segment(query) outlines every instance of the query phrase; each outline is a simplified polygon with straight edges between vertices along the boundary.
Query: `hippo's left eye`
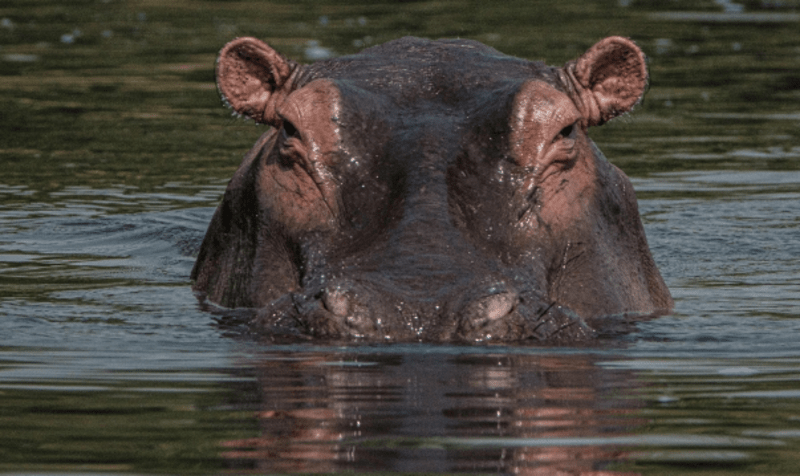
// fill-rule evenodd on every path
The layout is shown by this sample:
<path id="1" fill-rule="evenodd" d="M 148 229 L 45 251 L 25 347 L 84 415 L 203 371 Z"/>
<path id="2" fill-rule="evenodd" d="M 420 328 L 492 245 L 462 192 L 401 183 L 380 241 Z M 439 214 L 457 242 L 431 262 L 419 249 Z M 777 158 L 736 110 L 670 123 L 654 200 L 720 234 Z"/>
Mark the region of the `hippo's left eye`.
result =
<path id="1" fill-rule="evenodd" d="M 280 154 L 286 166 L 294 162 L 301 161 L 305 154 L 305 149 L 300 132 L 292 122 L 284 119 L 280 132 Z"/>
<path id="2" fill-rule="evenodd" d="M 554 139 L 554 142 L 565 139 L 574 139 L 577 132 L 578 127 L 577 122 L 563 128 Z"/>
<path id="3" fill-rule="evenodd" d="M 282 127 L 282 132 L 284 140 L 292 139 L 293 138 L 297 139 L 301 139 L 300 134 L 297 128 L 288 120 L 284 120 Z"/>

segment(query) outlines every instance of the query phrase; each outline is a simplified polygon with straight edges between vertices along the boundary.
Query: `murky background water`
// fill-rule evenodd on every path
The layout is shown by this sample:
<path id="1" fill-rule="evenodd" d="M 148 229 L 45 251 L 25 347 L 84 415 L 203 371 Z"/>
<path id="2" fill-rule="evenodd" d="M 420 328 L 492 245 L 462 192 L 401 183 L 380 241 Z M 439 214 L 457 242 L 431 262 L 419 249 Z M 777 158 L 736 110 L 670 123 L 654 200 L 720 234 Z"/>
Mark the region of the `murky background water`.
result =
<path id="1" fill-rule="evenodd" d="M 5 0 L 0 6 L 0 472 L 149 472 L 191 473 L 366 470 L 502 472 L 532 474 L 795 474 L 800 463 L 800 129 L 800 3 L 796 1 L 617 1 L 497 2 L 394 1 L 360 6 L 335 2 L 52 0 Z M 212 79 L 217 49 L 234 36 L 258 35 L 292 58 L 308 62 L 407 35 L 475 38 L 510 54 L 560 64 L 575 57 L 604 35 L 619 34 L 634 38 L 650 57 L 651 87 L 644 104 L 631 115 L 590 132 L 607 156 L 633 178 L 653 253 L 676 300 L 675 314 L 637 325 L 637 330 L 587 349 L 413 345 L 338 347 L 263 344 L 217 324 L 192 296 L 187 276 L 208 222 L 229 176 L 263 129 L 234 118 L 220 105 Z"/>

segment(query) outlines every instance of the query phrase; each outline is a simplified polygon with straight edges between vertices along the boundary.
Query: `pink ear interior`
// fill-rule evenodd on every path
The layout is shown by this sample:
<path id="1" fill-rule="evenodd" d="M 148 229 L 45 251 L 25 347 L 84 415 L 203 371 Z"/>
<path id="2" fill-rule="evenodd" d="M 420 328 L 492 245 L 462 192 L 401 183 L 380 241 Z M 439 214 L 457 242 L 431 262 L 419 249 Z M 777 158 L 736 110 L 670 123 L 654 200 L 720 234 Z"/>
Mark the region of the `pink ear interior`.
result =
<path id="1" fill-rule="evenodd" d="M 243 37 L 232 41 L 224 46 L 219 55 L 217 66 L 217 83 L 224 100 L 238 113 L 259 122 L 271 123 L 275 120 L 273 111 L 275 94 L 280 91 L 292 72 L 292 64 L 265 43 L 255 38 Z"/>
<path id="2" fill-rule="evenodd" d="M 590 90 L 597 104 L 600 114 L 598 125 L 630 110 L 641 100 L 647 85 L 648 75 L 645 55 L 635 43 L 625 38 L 616 36 L 602 39 L 577 60 L 574 71 L 575 77 L 583 88 Z"/>

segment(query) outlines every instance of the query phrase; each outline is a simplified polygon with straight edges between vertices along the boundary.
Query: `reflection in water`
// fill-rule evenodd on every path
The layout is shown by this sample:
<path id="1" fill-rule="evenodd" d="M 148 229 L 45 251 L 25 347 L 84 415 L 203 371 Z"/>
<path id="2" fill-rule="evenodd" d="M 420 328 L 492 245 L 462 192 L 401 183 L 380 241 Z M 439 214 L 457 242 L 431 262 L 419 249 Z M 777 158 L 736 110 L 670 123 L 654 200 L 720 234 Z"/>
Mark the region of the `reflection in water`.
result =
<path id="1" fill-rule="evenodd" d="M 602 469 L 625 458 L 612 439 L 629 433 L 643 421 L 629 416 L 639 407 L 632 396 L 636 382 L 630 371 L 610 370 L 595 366 L 593 356 L 584 354 L 445 354 L 420 347 L 421 352 L 387 353 L 333 352 L 327 353 L 267 352 L 257 364 L 261 438 L 226 442 L 226 456 L 235 467 L 251 467 L 260 471 L 325 472 L 339 470 L 444 471 L 511 471 L 521 474 L 622 474 Z M 574 444 L 563 444 L 569 438 Z"/>

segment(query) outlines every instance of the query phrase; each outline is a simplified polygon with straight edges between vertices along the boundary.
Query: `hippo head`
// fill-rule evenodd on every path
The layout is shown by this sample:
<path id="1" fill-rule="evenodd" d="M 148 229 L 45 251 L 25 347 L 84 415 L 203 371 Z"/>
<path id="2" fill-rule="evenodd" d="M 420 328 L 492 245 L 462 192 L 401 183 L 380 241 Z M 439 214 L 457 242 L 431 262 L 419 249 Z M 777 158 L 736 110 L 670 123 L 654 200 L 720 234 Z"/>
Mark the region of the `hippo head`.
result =
<path id="1" fill-rule="evenodd" d="M 212 220 L 192 273 L 195 289 L 203 298 L 222 306 L 258 308 L 253 323 L 267 333 L 292 329 L 300 334 L 377 340 L 473 341 L 530 339 L 561 342 L 589 338 L 603 317 L 628 314 L 647 315 L 671 310 L 672 300 L 649 251 L 631 183 L 622 171 L 608 162 L 588 136 L 586 131 L 630 110 L 641 99 L 647 84 L 646 57 L 632 41 L 612 36 L 601 41 L 576 60 L 560 68 L 510 57 L 475 41 L 403 38 L 347 56 L 306 65 L 295 64 L 256 38 L 240 38 L 223 47 L 218 60 L 217 81 L 222 96 L 235 112 L 269 126 L 236 171 Z"/>

